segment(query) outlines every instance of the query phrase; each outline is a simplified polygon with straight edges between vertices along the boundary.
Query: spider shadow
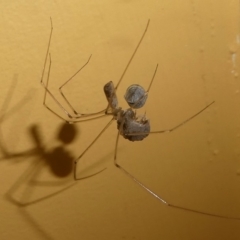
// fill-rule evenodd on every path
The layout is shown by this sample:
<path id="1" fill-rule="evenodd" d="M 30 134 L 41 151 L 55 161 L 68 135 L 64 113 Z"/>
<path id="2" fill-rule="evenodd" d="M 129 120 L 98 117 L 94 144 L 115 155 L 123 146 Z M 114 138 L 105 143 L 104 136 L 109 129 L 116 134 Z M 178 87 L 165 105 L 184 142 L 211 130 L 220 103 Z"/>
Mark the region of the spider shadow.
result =
<path id="1" fill-rule="evenodd" d="M 28 127 L 28 133 L 34 146 L 27 150 L 15 152 L 8 147 L 3 134 L 7 128 L 3 127 L 6 121 L 19 118 L 14 117 L 14 114 L 22 112 L 22 116 L 27 116 L 26 111 L 26 104 L 32 100 L 33 91 L 31 90 L 9 110 L 8 109 L 15 90 L 17 85 L 17 75 L 14 75 L 12 82 L 1 109 L 0 118 L 0 151 L 2 154 L 0 160 L 6 160 L 14 163 L 25 162 L 26 160 L 30 162 L 29 166 L 19 178 L 7 192 L 4 196 L 11 202 L 20 206 L 24 206 L 32 204 L 48 198 L 57 194 L 68 188 L 70 186 L 64 186 L 64 188 L 44 196 L 38 197 L 38 199 L 32 200 L 29 197 L 33 188 L 37 186 L 56 186 L 60 187 L 68 182 L 70 181 L 65 179 L 72 173 L 73 167 L 73 160 L 74 158 L 68 150 L 67 151 L 66 145 L 72 143 L 78 134 L 77 128 L 73 125 L 66 124 L 62 124 L 59 128 L 58 134 L 56 138 L 60 144 L 56 147 L 49 150 L 47 145 L 41 135 L 40 126 L 35 123 Z M 43 167 L 48 169 L 49 175 L 52 176 L 51 180 L 39 180 L 40 171 Z M 19 190 L 24 183 L 25 185 L 25 192 L 28 197 L 16 199 L 13 194 Z M 59 181 L 59 179 L 64 179 L 66 180 Z M 13 136 L 18 134 L 14 132 Z"/>
<path id="2" fill-rule="evenodd" d="M 10 118 L 14 122 L 10 124 L 15 124 L 15 119 L 18 120 L 18 117 L 14 117 L 15 113 L 25 116 L 29 115 L 26 109 L 31 109 L 27 105 L 36 93 L 31 90 L 13 106 L 9 109 L 10 102 L 14 96 L 14 92 L 17 87 L 18 76 L 14 75 L 11 85 L 9 88 L 5 99 L 0 110 L 0 151 L 1 153 L 0 160 L 8 161 L 15 164 L 18 163 L 29 162 L 29 164 L 25 170 L 5 194 L 5 198 L 12 203 L 20 207 L 27 206 L 46 200 L 66 190 L 78 182 L 73 182 L 73 163 L 75 158 L 67 148 L 78 136 L 79 134 L 78 130 L 75 124 L 62 123 L 58 128 L 58 132 L 54 138 L 54 142 L 58 142 L 57 146 L 53 147 L 51 142 L 46 143 L 46 141 L 41 134 L 41 130 L 40 125 L 34 124 L 30 125 L 27 129 L 28 135 L 34 146 L 29 149 L 15 152 L 7 146 L 4 135 L 5 130 L 4 125 Z M 92 171 L 92 168 L 100 166 L 108 156 L 110 152 L 96 162 L 82 169 L 80 173 L 83 175 Z M 51 189 L 55 189 L 54 192 L 47 190 L 45 195 L 34 197 L 36 198 L 31 198 L 36 189 L 41 188 L 41 190 Z M 47 176 L 41 177 L 47 171 Z M 9 133 L 12 135 L 19 135 L 16 133 Z"/>
<path id="3" fill-rule="evenodd" d="M 17 78 L 15 75 L 0 111 L 0 161 L 7 161 L 15 166 L 18 164 L 26 164 L 26 168 L 16 179 L 4 195 L 4 199 L 17 207 L 19 213 L 27 223 L 35 229 L 36 233 L 44 239 L 54 239 L 37 219 L 33 212 L 29 207 L 51 198 L 56 197 L 76 184 L 73 180 L 73 162 L 74 158 L 67 148 L 79 135 L 76 125 L 64 123 L 58 126 L 57 134 L 54 137 L 54 142 L 57 142 L 57 146 L 51 147 L 54 145 L 50 142 L 47 143 L 42 134 L 40 125 L 34 123 L 26 128 L 26 132 L 30 139 L 33 146 L 26 150 L 14 151 L 10 143 L 5 140 L 6 134 L 6 129 L 12 129 L 5 127 L 6 122 L 9 124 L 8 120 L 14 121 L 9 125 L 13 124 L 15 120 L 19 119 L 13 114 L 17 113 L 27 117 L 26 109 L 31 109 L 27 105 L 32 99 L 35 94 L 31 90 L 13 106 L 9 107 L 12 98 L 17 85 Z M 104 156 L 94 165 L 98 165 L 105 161 L 108 156 Z M 46 194 L 36 194 L 39 190 L 45 193 L 47 189 L 51 190 Z M 46 172 L 48 172 L 47 178 L 42 178 L 42 173 Z M 80 172 L 83 173 L 89 169 L 84 169 Z M 13 135 L 18 136 L 17 131 Z"/>
<path id="4" fill-rule="evenodd" d="M 3 131 L 1 131 L 6 129 L 3 127 L 4 123 L 13 117 L 14 113 L 18 113 L 19 115 L 21 109 L 26 108 L 27 103 L 32 99 L 33 95 L 31 90 L 15 105 L 9 111 L 9 105 L 14 94 L 15 89 L 17 85 L 18 76 L 16 73 L 13 77 L 11 85 L 8 91 L 0 110 L 0 144 L 1 160 L 14 162 L 15 163 L 21 162 L 28 158 L 34 152 L 36 153 L 38 149 L 36 147 L 30 151 L 14 153 L 9 150 L 5 141 Z M 36 230 L 38 236 L 43 237 L 41 238 L 51 240 L 53 239 L 37 221 L 33 218 L 31 213 L 25 208 L 19 208 L 24 205 L 12 196 L 12 195 L 16 189 L 22 184 L 17 181 L 14 184 L 7 192 L 3 197 L 11 203 L 18 207 L 18 211 L 25 221 Z M 25 172 L 19 179 L 21 183 L 21 181 L 25 180 L 27 173 Z M 36 127 L 33 127 L 30 132 L 35 132 Z M 17 136 L 16 132 L 13 136 Z M 59 172 L 62 172 L 58 170 L 54 172 Z M 11 146 L 12 148 L 12 143 Z"/>
<path id="5" fill-rule="evenodd" d="M 29 166 L 13 185 L 5 195 L 8 200 L 21 207 L 31 205 L 50 198 L 64 191 L 75 184 L 69 178 L 73 170 L 73 162 L 74 158 L 66 148 L 66 142 L 71 143 L 70 138 L 74 139 L 73 136 L 77 134 L 75 127 L 70 125 L 64 124 L 60 127 L 58 138 L 62 143 L 56 147 L 52 148 L 49 151 L 46 146 L 49 144 L 44 145 L 40 134 L 40 130 L 39 126 L 34 124 L 28 128 L 31 137 L 35 145 L 32 149 L 23 152 L 13 153 L 8 153 L 4 160 L 16 161 L 16 162 L 29 160 L 30 162 Z M 44 193 L 36 198 L 32 199 L 33 192 L 42 187 L 45 193 Z M 47 176 L 42 176 L 43 169 L 48 173 Z M 47 190 L 47 188 L 52 188 L 53 189 L 57 188 L 59 190 Z M 21 193 L 21 197 L 17 196 Z"/>

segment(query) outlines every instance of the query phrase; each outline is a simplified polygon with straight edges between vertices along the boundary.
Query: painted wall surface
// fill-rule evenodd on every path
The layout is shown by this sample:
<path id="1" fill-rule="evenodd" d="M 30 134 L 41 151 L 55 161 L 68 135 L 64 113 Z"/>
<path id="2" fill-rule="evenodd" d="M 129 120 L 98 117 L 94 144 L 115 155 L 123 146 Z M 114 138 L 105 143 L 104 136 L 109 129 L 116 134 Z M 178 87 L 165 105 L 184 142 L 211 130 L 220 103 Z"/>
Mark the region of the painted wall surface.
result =
<path id="1" fill-rule="evenodd" d="M 51 113 L 43 106 L 44 90 L 40 84 L 50 31 L 50 16 L 53 22 L 53 32 L 50 52 L 52 61 L 48 87 L 61 104 L 71 111 L 57 89 L 65 82 L 92 57 L 88 65 L 63 88 L 64 93 L 76 110 L 82 113 L 96 112 L 105 108 L 107 104 L 103 91 L 104 84 L 111 80 L 116 84 L 120 78 L 150 18 L 149 29 L 117 92 L 120 106 L 126 108 L 123 96 L 126 88 L 133 83 L 148 87 L 157 62 L 159 66 L 145 108 L 138 111 L 139 116 L 145 113 L 151 124 L 151 130 L 156 131 L 170 128 L 180 123 L 214 101 L 213 105 L 191 121 L 169 134 L 152 134 L 141 142 L 131 142 L 120 138 L 117 154 L 118 163 L 152 190 L 171 204 L 207 213 L 240 218 L 240 81 L 239 77 L 240 7 L 239 1 L 165 0 L 133 0 L 71 1 L 53 0 L 49 1 L 7 0 L 0 2 L 0 145 L 0 239 L 45 239 L 49 240 L 82 239 L 86 240 L 129 239 L 143 240 L 150 239 L 179 240 L 196 239 L 240 239 L 240 220 L 225 219 L 168 207 L 138 185 L 123 172 L 115 167 L 113 159 L 117 132 L 115 121 L 79 161 L 77 177 L 84 177 L 106 168 L 106 170 L 97 175 L 77 182 L 73 181 L 73 162 L 87 147 L 108 122 L 110 117 L 68 125 Z M 47 105 L 61 116 L 66 117 L 64 113 L 48 94 L 46 100 Z M 46 83 L 49 71 L 49 55 L 42 80 Z"/>

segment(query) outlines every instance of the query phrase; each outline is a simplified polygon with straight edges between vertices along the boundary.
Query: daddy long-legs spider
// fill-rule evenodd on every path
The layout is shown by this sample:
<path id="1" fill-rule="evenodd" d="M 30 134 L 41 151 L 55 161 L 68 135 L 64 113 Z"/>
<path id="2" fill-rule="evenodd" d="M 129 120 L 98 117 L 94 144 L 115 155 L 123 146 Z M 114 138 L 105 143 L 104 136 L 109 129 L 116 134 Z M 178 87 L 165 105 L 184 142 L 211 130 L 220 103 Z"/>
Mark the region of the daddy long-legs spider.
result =
<path id="1" fill-rule="evenodd" d="M 152 77 L 146 90 L 138 84 L 134 84 L 128 87 L 125 95 L 125 99 L 130 108 L 124 109 L 118 106 L 117 92 L 118 88 L 141 44 L 148 29 L 150 21 L 148 20 L 146 27 L 121 76 L 114 87 L 113 81 L 111 81 L 105 84 L 103 89 L 107 100 L 107 107 L 98 112 L 88 113 L 81 113 L 75 110 L 70 102 L 63 93 L 62 88 L 67 84 L 89 63 L 91 56 L 83 66 L 59 88 L 60 93 L 69 109 L 65 108 L 57 99 L 48 88 L 48 84 L 50 76 L 51 64 L 50 46 L 53 30 L 52 19 L 51 22 L 51 30 L 41 79 L 40 81 L 45 90 L 45 94 L 43 103 L 45 107 L 57 117 L 69 123 L 74 123 L 92 120 L 104 117 L 110 115 L 111 119 L 99 133 L 95 138 L 77 158 L 75 161 L 74 170 L 74 180 L 80 180 L 77 175 L 77 163 L 91 148 L 111 124 L 116 119 L 118 132 L 115 144 L 114 157 L 114 165 L 118 168 L 145 190 L 160 201 L 166 205 L 172 207 L 184 210 L 206 215 L 224 218 L 236 219 L 240 220 L 239 218 L 229 217 L 195 210 L 175 205 L 168 202 L 151 190 L 138 180 L 117 162 L 117 153 L 119 137 L 120 135 L 124 138 L 130 141 L 140 141 L 152 134 L 168 133 L 172 132 L 185 124 L 200 114 L 214 103 L 214 101 L 209 104 L 182 122 L 171 128 L 163 130 L 151 131 L 150 123 L 145 114 L 142 116 L 138 116 L 136 110 L 144 106 L 153 83 L 157 72 L 158 64 L 156 66 Z M 65 115 L 64 118 L 46 104 L 46 94 L 49 94 Z M 49 60 L 48 74 L 46 83 L 43 82 L 43 78 L 48 58 Z"/>

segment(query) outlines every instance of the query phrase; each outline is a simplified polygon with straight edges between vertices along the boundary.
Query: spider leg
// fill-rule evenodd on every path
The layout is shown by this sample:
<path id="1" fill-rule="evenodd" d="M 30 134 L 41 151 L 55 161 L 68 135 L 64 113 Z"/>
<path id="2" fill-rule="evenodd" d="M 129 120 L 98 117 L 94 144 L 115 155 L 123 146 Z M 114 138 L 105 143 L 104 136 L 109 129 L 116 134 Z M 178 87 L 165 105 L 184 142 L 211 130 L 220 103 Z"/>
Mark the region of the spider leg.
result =
<path id="1" fill-rule="evenodd" d="M 240 218 L 221 215 L 209 213 L 201 211 L 188 208 L 179 206 L 174 204 L 169 203 L 141 182 L 126 170 L 121 165 L 117 163 L 117 149 L 119 140 L 120 132 L 119 130 L 117 135 L 115 147 L 114 162 L 115 166 L 123 172 L 136 183 L 145 190 L 158 200 L 167 206 L 190 212 L 196 213 L 213 217 L 223 218 L 225 219 L 240 220 Z"/>
<path id="2" fill-rule="evenodd" d="M 53 26 L 51 17 L 50 16 L 51 27 L 49 39 L 48 43 L 47 50 L 45 58 L 44 63 L 42 74 L 40 82 L 41 84 L 44 88 L 45 89 L 44 96 L 43 104 L 48 110 L 61 119 L 66 121 L 66 122 L 70 123 L 71 122 L 65 119 L 59 115 L 54 111 L 47 106 L 46 103 L 46 99 L 47 93 L 50 95 L 57 104 L 64 112 L 69 118 L 73 118 L 72 117 L 65 109 L 49 90 L 48 88 L 48 84 L 50 76 L 51 64 L 51 56 L 49 52 L 50 47 L 51 43 L 52 36 L 53 30 Z M 48 57 L 49 56 L 50 61 L 48 71 L 47 82 L 46 85 L 43 81 L 44 73 L 45 73 L 46 65 Z"/>
<path id="3" fill-rule="evenodd" d="M 93 113 L 89 113 L 85 114 L 86 113 L 80 113 L 75 110 L 72 105 L 69 101 L 64 94 L 62 90 L 62 88 L 72 80 L 84 67 L 88 64 L 90 60 L 92 55 L 90 55 L 90 56 L 85 64 L 75 73 L 62 85 L 59 88 L 59 90 L 63 98 L 68 105 L 77 116 L 85 116 L 87 117 L 100 114 L 105 112 L 106 108 L 98 112 Z"/>
<path id="4" fill-rule="evenodd" d="M 68 100 L 65 96 L 63 92 L 62 93 L 62 88 L 74 78 L 84 67 L 88 64 L 90 60 L 92 55 L 90 55 L 90 56 L 85 64 L 75 73 L 63 84 L 59 87 L 59 90 L 62 96 L 68 105 L 72 110 L 74 113 L 80 116 L 81 114 L 76 111 Z"/>
<path id="5" fill-rule="evenodd" d="M 45 89 L 43 103 L 44 107 L 46 107 L 49 111 L 62 120 L 66 121 L 68 123 L 72 123 L 69 120 L 64 118 L 58 114 L 47 105 L 46 102 L 47 93 L 51 96 L 56 103 L 61 107 L 59 108 L 63 108 L 64 113 L 68 115 L 68 113 L 62 106 L 50 91 L 49 92 L 48 85 L 50 76 L 51 64 L 51 58 L 49 53 L 49 57 L 50 59 L 48 73 L 46 85 L 43 81 L 43 79 L 41 79 L 41 83 L 42 85 Z M 45 66 L 44 67 L 45 69 Z"/>
<path id="6" fill-rule="evenodd" d="M 50 17 L 51 24 L 51 28 L 50 35 L 47 48 L 47 51 L 44 63 L 42 74 L 40 82 L 44 89 L 45 89 L 44 96 L 43 105 L 51 112 L 56 116 L 62 120 L 66 121 L 68 123 L 73 123 L 77 122 L 86 121 L 103 117 L 105 116 L 104 110 L 100 112 L 94 114 L 94 116 L 95 117 L 90 118 L 91 116 L 92 115 L 75 116 L 69 113 L 63 106 L 56 98 L 51 92 L 48 88 L 49 78 L 50 80 L 51 62 L 51 56 L 49 52 L 51 41 L 53 30 L 52 20 Z M 46 97 L 48 93 L 51 97 L 60 108 L 65 114 L 67 117 L 71 119 L 72 120 L 66 119 L 64 118 L 57 113 L 48 106 L 47 107 L 46 101 Z M 43 79 L 46 67 L 48 57 L 49 55 L 49 63 L 47 80 L 46 85 L 43 81 Z M 81 118 L 88 118 L 86 119 L 79 119 Z M 82 67 L 83 68 L 88 62 Z M 79 72 L 81 70 L 80 68 Z M 95 115 L 97 115 L 99 116 L 95 116 Z"/>
<path id="7" fill-rule="evenodd" d="M 209 213 L 201 211 L 188 208 L 175 205 L 170 203 L 166 201 L 157 194 L 150 189 L 137 179 L 127 171 L 121 166 L 117 163 L 116 158 L 115 161 L 115 166 L 119 168 L 121 170 L 129 177 L 134 181 L 141 187 L 149 193 L 154 197 L 160 201 L 164 204 L 170 207 L 176 208 L 182 210 L 196 213 L 209 216 L 222 218 L 227 219 L 240 220 L 240 218 L 236 217 L 233 217 L 221 215 Z"/>
<path id="8" fill-rule="evenodd" d="M 43 70 L 42 71 L 42 75 L 40 81 L 41 85 L 43 83 L 43 79 L 46 67 L 47 59 L 48 59 L 49 51 L 51 43 L 52 36 L 53 30 L 53 26 L 51 17 L 50 16 L 51 27 L 49 39 L 48 43 L 47 50 L 44 62 Z M 46 90 L 45 92 L 45 97 L 46 95 Z"/>
<path id="9" fill-rule="evenodd" d="M 214 101 L 212 101 L 212 102 L 196 113 L 190 117 L 179 124 L 173 127 L 168 129 L 162 130 L 152 131 L 148 133 L 150 134 L 167 133 L 169 133 L 173 131 L 182 126 L 191 120 L 196 117 L 204 111 L 214 103 L 216 102 Z M 126 134 L 124 135 L 134 136 L 139 135 L 146 134 L 146 132 L 137 132 L 139 133 L 134 133 Z"/>
<path id="10" fill-rule="evenodd" d="M 51 56 L 49 52 L 49 64 L 48 75 L 46 84 L 43 82 L 41 82 L 42 86 L 44 87 L 45 91 L 44 97 L 43 104 L 48 110 L 54 114 L 54 115 L 70 124 L 72 123 L 86 121 L 95 119 L 100 118 L 105 116 L 105 115 L 104 111 L 97 114 L 100 116 L 94 116 L 93 118 L 89 118 L 89 116 L 88 115 L 80 116 L 74 116 L 70 114 L 56 98 L 48 88 L 49 78 L 50 80 L 51 64 Z M 66 119 L 61 116 L 49 107 L 46 103 L 46 94 L 48 93 L 50 95 L 55 102 L 60 108 L 67 116 L 67 117 L 71 119 L 71 120 Z M 88 118 L 86 119 L 81 119 L 83 118 Z"/>
<path id="11" fill-rule="evenodd" d="M 115 166 L 121 170 L 129 177 L 133 180 L 139 185 L 155 197 L 163 203 L 167 205 L 169 205 L 168 203 L 152 191 L 144 185 L 139 181 L 132 175 L 127 171 L 120 165 L 117 162 L 117 151 L 119 139 L 120 134 L 120 130 L 119 129 L 117 136 L 115 145 L 114 158 L 114 162 Z"/>
<path id="12" fill-rule="evenodd" d="M 127 64 L 118 82 L 115 88 L 115 91 L 117 91 L 117 89 L 119 86 L 129 67 L 136 53 L 139 48 L 144 37 L 147 31 L 150 21 L 150 18 L 147 23 L 147 25 L 143 33 L 143 34 L 140 39 L 135 49 L 134 50 L 134 51 Z M 108 103 L 107 109 L 106 107 L 105 113 L 108 113 L 110 110 L 110 106 Z"/>
<path id="13" fill-rule="evenodd" d="M 96 137 L 90 144 L 82 153 L 75 161 L 74 164 L 74 180 L 81 180 L 85 178 L 87 178 L 87 177 L 79 178 L 77 178 L 77 172 L 76 174 L 77 168 L 77 164 L 78 162 L 85 154 L 94 144 L 100 137 L 110 125 L 113 122 L 114 118 L 112 118 L 108 123 L 100 132 Z M 101 170 L 100 171 L 89 176 L 88 177 L 90 177 L 95 175 L 105 170 L 107 168 L 105 168 Z"/>
<path id="14" fill-rule="evenodd" d="M 146 94 L 147 96 L 149 92 L 152 85 L 154 79 L 157 72 L 158 66 L 158 64 L 157 64 L 152 78 L 149 85 L 147 90 L 143 96 L 136 101 L 132 107 L 134 109 L 135 109 L 134 106 L 137 106 L 139 102 L 141 102 L 146 96 Z"/>
<path id="15" fill-rule="evenodd" d="M 150 18 L 148 21 L 145 29 L 136 47 L 134 50 L 134 51 L 127 64 L 118 82 L 115 88 L 116 91 L 119 86 L 129 67 L 136 53 L 139 48 L 146 33 L 150 22 Z"/>
<path id="16" fill-rule="evenodd" d="M 158 64 L 157 64 L 152 78 L 148 87 L 148 88 L 146 92 L 148 93 L 149 92 L 152 85 L 154 79 L 157 72 L 158 66 Z"/>
<path id="17" fill-rule="evenodd" d="M 146 26 L 144 31 L 137 45 L 126 66 L 115 88 L 115 91 L 117 91 L 117 89 L 119 86 L 129 67 L 140 46 L 148 29 L 148 27 L 150 23 L 150 19 L 149 19 Z M 108 103 L 107 109 L 106 107 L 105 113 L 107 113 L 112 110 L 109 109 L 111 108 L 109 104 Z"/>
<path id="18" fill-rule="evenodd" d="M 154 133 L 162 133 L 169 132 L 169 133 L 173 131 L 182 126 L 191 120 L 196 117 L 204 111 L 214 103 L 216 102 L 214 101 L 212 101 L 212 102 L 196 113 L 190 117 L 179 124 L 169 129 L 157 131 L 154 131 L 150 132 L 151 134 Z"/>

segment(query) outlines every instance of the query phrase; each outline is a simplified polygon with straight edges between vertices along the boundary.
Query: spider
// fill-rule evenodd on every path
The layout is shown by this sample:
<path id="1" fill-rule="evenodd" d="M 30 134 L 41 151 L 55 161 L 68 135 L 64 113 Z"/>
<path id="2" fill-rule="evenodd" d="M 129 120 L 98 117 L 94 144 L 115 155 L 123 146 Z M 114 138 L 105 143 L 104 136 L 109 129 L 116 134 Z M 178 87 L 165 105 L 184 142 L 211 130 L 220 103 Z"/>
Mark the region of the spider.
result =
<path id="1" fill-rule="evenodd" d="M 64 83 L 59 88 L 60 93 L 68 106 L 72 112 L 68 111 L 55 97 L 48 88 L 48 84 L 50 76 L 51 60 L 50 47 L 53 30 L 52 20 L 50 17 L 51 25 L 51 29 L 41 78 L 40 82 L 45 90 L 43 105 L 56 116 L 70 124 L 80 122 L 96 119 L 107 116 L 111 116 L 111 119 L 82 153 L 76 158 L 74 165 L 74 180 L 81 180 L 77 176 L 77 163 L 94 144 L 111 124 L 115 120 L 117 124 L 118 132 L 115 145 L 114 156 L 114 163 L 117 168 L 121 170 L 141 187 L 164 204 L 168 206 L 205 215 L 224 218 L 236 219 L 240 220 L 240 218 L 229 217 L 200 211 L 172 204 L 168 202 L 151 190 L 120 165 L 117 161 L 117 151 L 119 138 L 120 134 L 124 138 L 130 141 L 142 141 L 151 134 L 170 133 L 182 126 L 197 116 L 211 106 L 216 101 L 213 101 L 197 112 L 196 113 L 174 127 L 165 130 L 151 131 L 149 120 L 146 118 L 146 114 L 143 116 L 138 116 L 135 110 L 143 107 L 146 101 L 157 72 L 158 64 L 156 66 L 148 87 L 146 91 L 142 86 L 135 84 L 128 87 L 124 97 L 129 107 L 130 108 L 124 109 L 118 106 L 117 90 L 144 38 L 150 23 L 149 19 L 142 35 L 129 60 L 121 76 L 116 85 L 111 81 L 105 84 L 103 88 L 107 101 L 107 107 L 100 111 L 92 113 L 80 113 L 76 111 L 63 93 L 62 88 L 74 78 L 89 62 L 91 58 L 91 54 L 90 56 L 85 64 Z M 51 97 L 64 113 L 66 116 L 65 118 L 57 113 L 46 104 L 46 94 L 49 94 Z M 49 63 L 48 74 L 46 83 L 43 82 L 43 78 L 48 57 L 49 57 Z"/>

